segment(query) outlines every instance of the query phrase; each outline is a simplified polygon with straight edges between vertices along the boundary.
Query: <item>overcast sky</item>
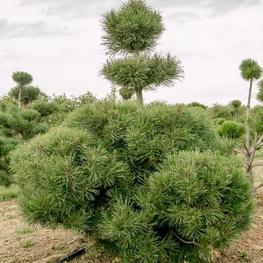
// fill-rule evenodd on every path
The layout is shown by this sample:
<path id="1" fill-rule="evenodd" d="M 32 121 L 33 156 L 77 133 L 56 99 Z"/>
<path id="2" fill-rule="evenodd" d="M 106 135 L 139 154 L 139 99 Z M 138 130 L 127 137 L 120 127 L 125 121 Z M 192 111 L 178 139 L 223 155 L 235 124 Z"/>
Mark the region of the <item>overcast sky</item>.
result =
<path id="1" fill-rule="evenodd" d="M 49 95 L 55 94 L 80 95 L 90 91 L 99 98 L 105 97 L 110 91 L 111 84 L 98 73 L 106 59 L 105 53 L 101 43 L 102 32 L 100 23 L 101 15 L 113 8 L 118 9 L 123 2 L 120 0 L 0 0 L 0 95 L 6 94 L 15 84 L 11 78 L 14 71 L 25 71 L 31 74 L 34 80 L 32 85 L 36 86 Z M 235 99 L 241 100 L 244 105 L 247 101 L 249 83 L 242 79 L 238 68 L 242 60 L 248 58 L 255 59 L 263 68 L 263 0 L 147 0 L 147 4 L 159 10 L 163 17 L 166 30 L 159 42 L 157 50 L 171 53 L 181 59 L 185 72 L 185 79 L 169 89 L 160 87 L 157 92 L 148 92 L 143 94 L 146 102 L 161 100 L 170 103 L 189 103 L 195 101 L 210 106 L 215 103 L 226 104 Z M 257 82 L 254 82 L 253 95 L 257 93 Z M 253 104 L 258 102 L 253 98 Z"/>

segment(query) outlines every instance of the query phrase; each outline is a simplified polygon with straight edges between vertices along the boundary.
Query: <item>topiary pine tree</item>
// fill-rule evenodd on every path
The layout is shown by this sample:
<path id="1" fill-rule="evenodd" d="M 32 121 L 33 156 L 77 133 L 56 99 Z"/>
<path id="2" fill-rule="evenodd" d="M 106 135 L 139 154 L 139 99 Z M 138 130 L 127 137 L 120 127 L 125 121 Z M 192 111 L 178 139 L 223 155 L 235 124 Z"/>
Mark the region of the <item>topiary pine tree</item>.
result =
<path id="1" fill-rule="evenodd" d="M 234 100 L 230 102 L 230 106 L 232 109 L 231 108 L 230 113 L 233 117 L 233 120 L 236 122 L 238 122 L 238 118 L 240 113 L 241 113 L 243 109 L 242 106 L 242 102 L 239 100 Z"/>
<path id="2" fill-rule="evenodd" d="M 256 150 L 262 146 L 263 134 L 258 134 L 260 133 L 255 132 L 253 145 L 252 147 L 250 146 L 251 142 L 251 138 L 250 137 L 251 133 L 250 130 L 250 104 L 252 92 L 252 87 L 253 81 L 258 79 L 262 76 L 262 72 L 263 70 L 255 60 L 251 59 L 246 59 L 241 62 L 241 63 L 239 67 L 243 79 L 250 82 L 249 89 L 247 105 L 246 124 L 246 132 L 245 149 L 237 148 L 236 151 L 241 153 L 243 154 L 245 158 L 246 168 L 247 174 L 250 179 L 252 185 L 254 186 L 253 169 L 253 163 Z M 255 188 L 254 191 L 255 193 Z"/>
<path id="3" fill-rule="evenodd" d="M 74 228 L 93 238 L 96 244 L 104 247 L 107 252 L 118 255 L 123 263 L 140 262 L 149 263 L 172 262 L 182 263 L 186 261 L 190 263 L 212 262 L 219 250 L 227 245 L 241 231 L 249 226 L 253 206 L 250 183 L 247 179 L 239 160 L 233 154 L 233 149 L 228 149 L 215 131 L 207 112 L 200 107 L 189 107 L 182 105 L 173 106 L 159 103 L 141 107 L 131 103 L 118 104 L 100 101 L 75 110 L 62 125 L 44 135 L 35 137 L 28 143 L 20 146 L 12 153 L 11 166 L 16 175 L 16 180 L 22 191 L 18 201 L 25 217 L 29 222 L 52 226 L 62 226 L 70 229 Z"/>
<path id="4" fill-rule="evenodd" d="M 25 72 L 22 72 L 18 71 L 13 73 L 12 78 L 17 84 L 18 90 L 18 98 L 17 96 L 18 103 L 18 107 L 21 108 L 21 104 L 22 90 L 28 85 L 32 83 L 33 79 L 33 78 L 29 73 Z"/>
<path id="5" fill-rule="evenodd" d="M 160 13 L 148 6 L 141 0 L 131 0 L 123 4 L 118 11 L 112 10 L 103 15 L 101 22 L 104 33 L 102 39 L 102 43 L 106 48 L 107 54 L 114 55 L 121 54 L 125 56 L 117 59 L 113 57 L 107 60 L 100 73 L 114 85 L 130 89 L 136 94 L 137 101 L 141 106 L 143 103 L 143 91 L 154 90 L 160 86 L 172 86 L 176 80 L 182 80 L 184 73 L 180 60 L 174 56 L 170 55 L 169 53 L 165 56 L 159 53 L 150 54 L 154 49 L 158 40 L 164 31 L 164 27 Z"/>
<path id="6" fill-rule="evenodd" d="M 243 79 L 250 82 L 249 89 L 248 99 L 247 106 L 247 114 L 246 141 L 246 147 L 249 151 L 250 146 L 249 129 L 248 122 L 250 111 L 250 104 L 252 92 L 252 87 L 253 81 L 258 79 L 261 77 L 262 73 L 262 69 L 256 61 L 252 59 L 246 59 L 242 61 L 239 67 L 240 71 L 241 71 L 241 75 Z"/>

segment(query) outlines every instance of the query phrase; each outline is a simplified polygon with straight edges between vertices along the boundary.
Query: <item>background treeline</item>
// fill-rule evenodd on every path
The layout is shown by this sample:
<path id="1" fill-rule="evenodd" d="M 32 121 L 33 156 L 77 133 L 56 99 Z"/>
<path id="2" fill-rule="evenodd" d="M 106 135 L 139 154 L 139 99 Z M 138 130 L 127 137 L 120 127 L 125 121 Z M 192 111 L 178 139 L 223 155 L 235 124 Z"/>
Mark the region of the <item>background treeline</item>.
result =
<path id="1" fill-rule="evenodd" d="M 18 88 L 13 88 L 7 95 L 0 97 L 0 144 L 1 148 L 0 155 L 0 180 L 1 184 L 8 185 L 12 182 L 12 177 L 10 174 L 8 153 L 16 147 L 20 143 L 28 141 L 38 134 L 43 134 L 59 125 L 66 117 L 72 111 L 87 104 L 96 103 L 104 100 L 121 103 L 123 100 L 115 88 L 112 88 L 112 92 L 104 98 L 100 100 L 94 95 L 89 92 L 78 97 L 74 96 L 67 97 L 65 94 L 59 95 L 48 96 L 37 87 L 30 86 L 23 89 L 21 96 L 21 108 L 17 107 L 18 93 Z M 245 133 L 244 126 L 246 110 L 245 106 L 241 105 L 241 101 L 233 101 L 226 105 L 214 104 L 211 108 L 196 102 L 184 105 L 188 107 L 202 108 L 211 119 L 217 132 L 223 137 L 235 139 L 242 137 Z M 260 105 L 251 110 L 254 111 L 260 111 Z M 162 102 L 154 102 L 151 104 L 158 103 L 164 103 Z"/>

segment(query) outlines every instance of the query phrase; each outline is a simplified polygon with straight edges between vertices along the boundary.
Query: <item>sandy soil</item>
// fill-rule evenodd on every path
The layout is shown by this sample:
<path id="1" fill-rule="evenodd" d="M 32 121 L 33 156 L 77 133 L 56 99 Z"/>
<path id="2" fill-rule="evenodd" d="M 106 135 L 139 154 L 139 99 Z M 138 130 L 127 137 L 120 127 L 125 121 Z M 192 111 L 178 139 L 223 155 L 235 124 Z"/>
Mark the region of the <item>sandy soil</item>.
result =
<path id="1" fill-rule="evenodd" d="M 16 200 L 4 202 L 0 202 L 0 263 L 53 263 L 78 249 L 91 246 L 80 236 L 62 229 L 52 230 L 39 227 L 33 227 L 26 224 L 19 215 Z M 222 252 L 218 262 L 227 263 L 246 262 L 259 263 L 263 263 L 263 194 L 257 196 L 256 202 L 257 204 L 257 212 L 254 217 L 254 221 L 249 231 L 242 234 L 238 240 L 234 242 L 230 248 Z M 75 263 L 87 262 L 85 263 L 96 263 L 101 262 L 106 263 L 119 261 L 116 259 L 112 261 L 105 258 L 103 252 L 90 247 L 85 254 L 72 261 Z"/>

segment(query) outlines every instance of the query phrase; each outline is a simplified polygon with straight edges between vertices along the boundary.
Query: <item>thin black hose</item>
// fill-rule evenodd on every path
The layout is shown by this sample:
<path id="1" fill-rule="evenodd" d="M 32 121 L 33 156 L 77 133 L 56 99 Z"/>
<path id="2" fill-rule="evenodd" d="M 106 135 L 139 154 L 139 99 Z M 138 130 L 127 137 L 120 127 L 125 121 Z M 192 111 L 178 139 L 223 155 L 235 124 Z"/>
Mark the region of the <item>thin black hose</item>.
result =
<path id="1" fill-rule="evenodd" d="M 86 246 L 85 248 L 81 248 L 81 249 L 75 251 L 64 258 L 53 263 L 61 263 L 66 261 L 70 261 L 76 257 L 81 255 L 85 253 L 86 251 Z"/>

